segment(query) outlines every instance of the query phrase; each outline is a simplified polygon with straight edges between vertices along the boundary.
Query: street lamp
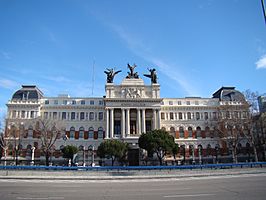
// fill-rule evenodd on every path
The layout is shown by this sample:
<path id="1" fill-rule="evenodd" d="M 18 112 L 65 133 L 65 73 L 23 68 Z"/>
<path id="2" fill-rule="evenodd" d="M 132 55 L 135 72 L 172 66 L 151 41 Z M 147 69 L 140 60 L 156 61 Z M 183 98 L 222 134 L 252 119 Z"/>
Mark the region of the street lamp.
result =
<path id="1" fill-rule="evenodd" d="M 199 159 L 199 163 L 201 166 L 202 162 L 202 154 L 201 156 L 202 152 L 201 153 L 202 149 L 202 146 L 200 144 L 198 147 Z"/>
<path id="2" fill-rule="evenodd" d="M 94 159 L 94 146 L 92 145 L 91 144 L 88 148 L 88 150 L 92 152 L 91 157 L 91 165 L 92 167 L 95 166 Z"/>
<path id="3" fill-rule="evenodd" d="M 193 145 L 190 146 L 192 153 L 192 164 L 195 164 L 195 151 L 193 150 L 195 150 Z"/>
<path id="4" fill-rule="evenodd" d="M 215 154 L 216 158 L 216 163 L 218 163 L 218 158 L 219 146 L 220 145 L 216 144 L 215 148 L 216 156 Z"/>
<path id="5" fill-rule="evenodd" d="M 34 157 L 35 147 L 32 147 L 31 150 L 32 150 L 31 163 L 32 167 L 34 164 Z"/>
<path id="6" fill-rule="evenodd" d="M 87 147 L 83 146 L 83 166 L 85 167 L 86 166 L 85 157 L 85 152 L 86 148 Z"/>

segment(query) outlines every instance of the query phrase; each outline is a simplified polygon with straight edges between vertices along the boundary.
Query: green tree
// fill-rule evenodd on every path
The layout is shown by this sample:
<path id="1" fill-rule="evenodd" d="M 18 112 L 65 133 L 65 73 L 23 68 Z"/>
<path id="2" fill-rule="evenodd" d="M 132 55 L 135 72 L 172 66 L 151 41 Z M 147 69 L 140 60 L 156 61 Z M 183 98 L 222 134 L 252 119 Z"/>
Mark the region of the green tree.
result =
<path id="1" fill-rule="evenodd" d="M 78 152 L 78 148 L 76 146 L 70 145 L 65 146 L 62 150 L 61 150 L 63 154 L 63 157 L 71 160 L 71 163 L 73 163 L 73 156 Z"/>
<path id="2" fill-rule="evenodd" d="M 168 153 L 172 154 L 173 152 L 173 148 L 175 148 L 175 146 L 174 137 L 170 135 L 169 134 L 168 132 L 164 130 L 159 129 L 157 130 L 153 130 L 146 133 L 142 133 L 140 137 L 139 138 L 139 147 L 148 151 L 148 153 L 155 153 L 161 165 L 163 164 L 163 160 L 166 154 Z"/>
<path id="3" fill-rule="evenodd" d="M 122 161 L 120 160 L 125 160 L 122 158 L 124 158 L 128 150 L 128 144 L 120 141 L 118 140 L 106 140 L 100 144 L 97 150 L 97 155 L 101 158 L 111 158 L 112 160 L 112 167 L 114 164 L 115 160 Z"/>

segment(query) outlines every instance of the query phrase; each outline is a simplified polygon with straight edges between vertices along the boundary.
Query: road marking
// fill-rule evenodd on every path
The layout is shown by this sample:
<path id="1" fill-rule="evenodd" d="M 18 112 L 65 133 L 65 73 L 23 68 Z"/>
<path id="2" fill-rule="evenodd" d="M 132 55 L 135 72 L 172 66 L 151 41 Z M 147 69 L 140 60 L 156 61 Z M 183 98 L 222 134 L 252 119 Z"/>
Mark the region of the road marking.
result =
<path id="1" fill-rule="evenodd" d="M 64 197 L 18 197 L 15 199 L 24 200 L 57 200 L 64 199 Z"/>
<path id="2" fill-rule="evenodd" d="M 176 195 L 162 196 L 165 198 L 172 198 L 187 197 L 194 197 L 209 196 L 215 196 L 215 194 L 179 194 L 181 195 Z"/>

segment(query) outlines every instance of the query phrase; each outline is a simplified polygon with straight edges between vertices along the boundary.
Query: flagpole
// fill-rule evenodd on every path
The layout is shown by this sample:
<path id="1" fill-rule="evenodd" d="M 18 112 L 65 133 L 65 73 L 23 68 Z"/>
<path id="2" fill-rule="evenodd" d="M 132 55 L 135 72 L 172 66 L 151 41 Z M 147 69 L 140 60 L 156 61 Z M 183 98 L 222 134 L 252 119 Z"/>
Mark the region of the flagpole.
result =
<path id="1" fill-rule="evenodd" d="M 265 25 L 266 23 L 266 16 L 265 7 L 264 0 L 261 0 L 262 7 L 263 11 L 264 21 L 265 19 Z"/>

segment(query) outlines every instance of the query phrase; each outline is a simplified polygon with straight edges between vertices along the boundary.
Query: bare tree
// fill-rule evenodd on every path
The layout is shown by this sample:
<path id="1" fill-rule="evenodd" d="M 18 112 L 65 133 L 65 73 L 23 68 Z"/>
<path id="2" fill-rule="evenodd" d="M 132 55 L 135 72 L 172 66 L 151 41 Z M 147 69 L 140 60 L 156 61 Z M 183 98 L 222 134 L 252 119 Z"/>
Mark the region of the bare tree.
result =
<path id="1" fill-rule="evenodd" d="M 238 156 L 237 158 L 238 150 L 238 145 L 241 141 L 242 140 L 246 139 L 252 143 L 253 145 L 252 133 L 251 128 L 249 125 L 251 122 L 251 118 L 250 118 L 248 110 L 249 106 L 247 103 L 243 102 L 239 105 L 240 104 L 236 105 L 229 103 L 231 102 L 227 102 L 225 103 L 219 107 L 219 114 L 217 122 L 217 126 L 216 128 L 219 134 L 219 137 L 224 141 L 232 152 L 233 162 L 237 163 L 238 161 Z"/>
<path id="2" fill-rule="evenodd" d="M 8 149 L 10 146 L 14 146 L 14 149 L 16 146 L 16 144 L 18 136 L 18 132 L 17 128 L 13 123 L 11 127 L 7 127 L 7 122 L 6 120 L 1 120 L 0 123 L 0 148 L 2 152 L 3 150 L 4 156 L 4 164 L 6 167 L 7 153 Z M 19 153 L 17 152 L 19 151 L 15 151 L 16 155 Z M 5 125 L 2 124 L 5 123 Z M 16 150 L 19 148 L 15 149 L 15 150 Z M 4 119 L 4 117 L 2 118 Z M 17 162 L 16 163 L 17 165 Z"/>
<path id="3" fill-rule="evenodd" d="M 245 97 L 245 98 L 248 103 L 250 107 L 249 109 L 251 113 L 251 114 L 255 114 L 259 112 L 258 104 L 258 100 L 257 102 L 259 95 L 259 94 L 256 90 L 255 92 L 250 90 L 251 89 L 248 89 L 243 92 L 243 93 Z"/>
<path id="4" fill-rule="evenodd" d="M 46 164 L 48 167 L 49 163 L 49 159 L 55 149 L 55 142 L 59 139 L 61 138 L 65 131 L 65 127 L 63 125 L 61 121 L 56 121 L 51 119 L 47 119 L 37 118 L 35 122 L 35 130 L 37 134 L 37 137 L 40 138 L 42 147 L 41 148 L 45 156 Z"/>

